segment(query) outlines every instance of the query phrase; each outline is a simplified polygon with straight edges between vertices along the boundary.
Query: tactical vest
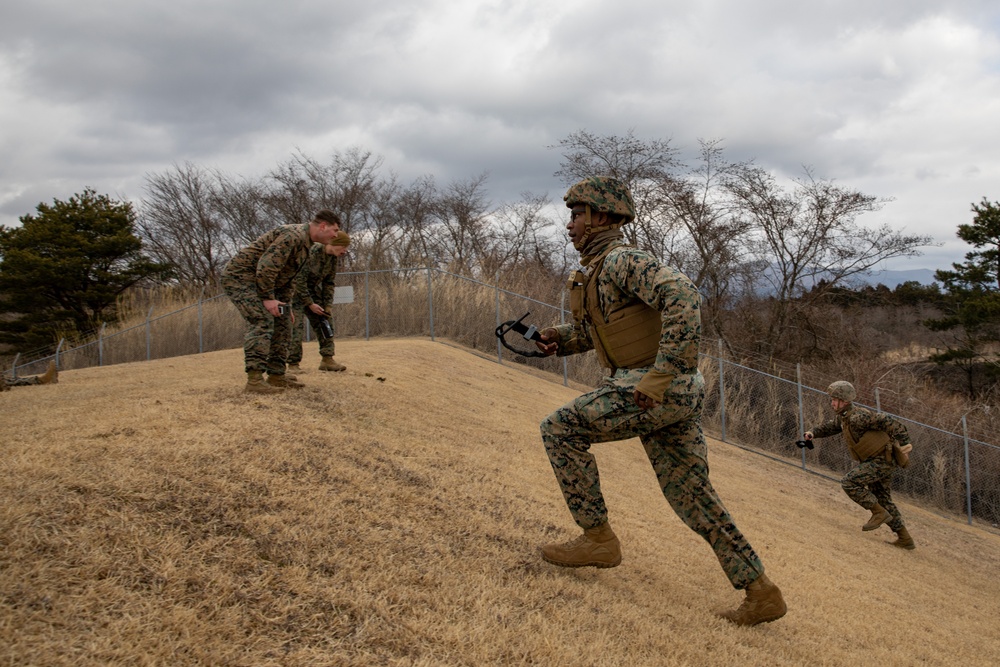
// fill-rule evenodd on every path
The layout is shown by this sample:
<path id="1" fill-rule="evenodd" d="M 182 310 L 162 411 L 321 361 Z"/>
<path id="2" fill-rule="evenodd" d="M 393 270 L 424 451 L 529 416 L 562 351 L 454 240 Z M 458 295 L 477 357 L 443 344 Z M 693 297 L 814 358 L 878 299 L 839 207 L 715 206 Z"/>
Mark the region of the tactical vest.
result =
<path id="1" fill-rule="evenodd" d="M 851 433 L 846 419 L 842 419 L 842 433 L 852 458 L 856 461 L 863 462 L 880 455 L 889 460 L 891 455 L 888 451 L 891 439 L 885 431 L 869 431 L 856 441 Z"/>
<path id="2" fill-rule="evenodd" d="M 630 369 L 650 366 L 655 363 L 662 334 L 662 318 L 659 312 L 642 301 L 615 307 L 605 316 L 601 309 L 598 291 L 598 278 L 606 257 L 617 245 L 605 251 L 592 262 L 589 274 L 578 270 L 572 274 L 567 284 L 570 294 L 570 306 L 574 319 L 579 323 L 589 323 L 595 351 L 602 366 L 613 370 L 620 368 Z"/>

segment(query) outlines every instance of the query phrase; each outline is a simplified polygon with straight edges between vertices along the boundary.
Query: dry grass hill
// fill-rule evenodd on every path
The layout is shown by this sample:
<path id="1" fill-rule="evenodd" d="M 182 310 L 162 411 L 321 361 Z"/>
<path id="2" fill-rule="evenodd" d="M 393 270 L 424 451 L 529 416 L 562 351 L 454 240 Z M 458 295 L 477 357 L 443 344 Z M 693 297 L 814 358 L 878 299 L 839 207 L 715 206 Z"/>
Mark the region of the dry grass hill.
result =
<path id="1" fill-rule="evenodd" d="M 533 372 L 505 366 L 442 342 L 405 339 L 338 342 L 338 358 L 350 367 L 342 374 L 305 373 L 306 389 L 274 397 L 244 396 L 241 350 L 64 372 L 58 385 L 24 387 L 0 394 L 0 666 L 182 665 L 231 666 L 450 665 L 639 666 L 680 665 L 996 665 L 1000 660 L 1000 536 L 900 503 L 919 548 L 911 553 L 889 547 L 890 531 L 860 532 L 866 515 L 831 481 L 722 443 L 709 444 L 713 480 L 721 496 L 785 593 L 790 612 L 778 622 L 754 628 L 735 628 L 713 614 L 740 603 L 710 551 L 668 508 L 638 441 L 595 446 L 613 523 L 623 542 L 624 561 L 619 568 L 568 570 L 546 565 L 536 556 L 536 545 L 577 534 L 543 453 L 537 426 L 546 414 L 580 392 Z"/>

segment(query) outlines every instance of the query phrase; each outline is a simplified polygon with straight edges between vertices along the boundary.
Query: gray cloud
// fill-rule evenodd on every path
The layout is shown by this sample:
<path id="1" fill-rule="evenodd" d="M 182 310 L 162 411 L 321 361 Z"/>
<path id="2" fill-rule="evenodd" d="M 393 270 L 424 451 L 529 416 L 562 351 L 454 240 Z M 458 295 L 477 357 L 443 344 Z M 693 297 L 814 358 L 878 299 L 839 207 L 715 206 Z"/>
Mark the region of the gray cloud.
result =
<path id="1" fill-rule="evenodd" d="M 548 192 L 558 200 L 562 187 L 554 177 L 561 155 L 549 147 L 576 130 L 672 139 L 683 152 L 694 153 L 699 138 L 723 140 L 732 159 L 751 159 L 785 177 L 800 176 L 805 164 L 822 176 L 895 201 L 868 221 L 932 235 L 947 245 L 947 262 L 960 260 L 967 247 L 953 240 L 956 227 L 971 220 L 970 203 L 999 197 L 1000 135 L 1000 12 L 993 2 L 962 0 L 943 6 L 935 1 L 797 3 L 785 1 L 699 3 L 640 0 L 556 2 L 550 0 L 317 2 L 183 1 L 151 5 L 123 0 L 37 0 L 5 8 L 0 38 L 0 224 L 12 224 L 42 201 L 66 197 L 88 186 L 119 196 L 141 197 L 144 176 L 186 161 L 245 175 L 260 175 L 298 150 L 321 158 L 354 145 L 385 155 L 387 166 L 406 180 L 429 173 L 443 183 L 487 173 L 494 202 L 516 199 L 522 191 Z M 934 250 L 924 260 L 939 269 L 946 254 Z"/>

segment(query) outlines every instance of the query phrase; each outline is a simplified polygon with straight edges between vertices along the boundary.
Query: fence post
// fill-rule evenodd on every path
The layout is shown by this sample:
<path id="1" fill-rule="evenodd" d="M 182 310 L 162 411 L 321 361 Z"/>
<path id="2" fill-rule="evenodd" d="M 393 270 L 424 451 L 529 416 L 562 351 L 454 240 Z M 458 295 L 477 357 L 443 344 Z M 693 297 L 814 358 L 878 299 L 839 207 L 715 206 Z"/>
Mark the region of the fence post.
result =
<path id="1" fill-rule="evenodd" d="M 198 349 L 200 354 L 204 352 L 203 337 L 203 305 L 204 286 L 203 286 L 200 293 L 198 303 L 198 336 L 199 344 Z"/>
<path id="2" fill-rule="evenodd" d="M 368 341 L 370 336 L 370 307 L 369 284 L 369 270 L 366 268 L 364 276 L 365 309 L 365 340 Z"/>
<path id="3" fill-rule="evenodd" d="M 561 293 L 560 316 L 560 324 L 565 324 L 565 305 L 566 291 L 562 289 Z M 562 359 L 564 382 L 564 386 L 568 386 L 568 357 L 563 355 Z"/>
<path id="4" fill-rule="evenodd" d="M 435 341 L 434 326 L 433 297 L 432 280 L 432 267 L 427 267 L 428 283 L 428 295 L 429 317 L 429 324 L 431 341 Z"/>
<path id="5" fill-rule="evenodd" d="M 799 433 L 796 440 L 805 432 L 804 425 L 804 412 L 802 388 L 801 366 L 799 362 L 796 365 L 797 391 L 799 419 Z M 801 448 L 802 458 L 802 469 L 807 470 L 806 452 L 806 448 Z"/>
<path id="6" fill-rule="evenodd" d="M 151 315 L 154 309 L 154 306 L 151 306 L 147 314 L 146 323 L 146 352 L 147 350 L 146 359 L 148 362 L 151 358 L 151 340 L 150 323 Z"/>
<path id="7" fill-rule="evenodd" d="M 55 359 L 57 368 L 61 367 L 60 366 L 60 355 L 61 349 L 66 339 L 63 337 L 57 346 L 55 354 Z"/>
<path id="8" fill-rule="evenodd" d="M 881 412 L 880 401 L 880 392 L 878 387 L 875 387 L 874 391 L 875 393 L 876 412 Z"/>
<path id="9" fill-rule="evenodd" d="M 103 340 L 106 323 L 102 322 L 101 326 L 99 330 L 99 341 L 98 339 L 99 347 L 99 367 L 103 365 Z"/>
<path id="10" fill-rule="evenodd" d="M 966 493 L 967 517 L 968 524 L 972 526 L 972 513 L 970 459 L 968 431 L 966 416 L 962 415 L 962 421 L 964 448 L 965 479 Z"/>
<path id="11" fill-rule="evenodd" d="M 495 302 L 496 310 L 495 314 L 496 326 L 499 327 L 501 322 L 500 305 L 500 293 L 498 283 L 499 274 L 497 276 L 495 286 Z M 497 339 L 497 347 L 498 363 L 502 364 L 502 348 L 499 336 Z"/>
<path id="12" fill-rule="evenodd" d="M 20 355 L 20 353 L 17 353 L 14 358 L 12 369 L 12 376 L 15 381 L 17 378 L 17 367 Z"/>
<path id="13" fill-rule="evenodd" d="M 720 337 L 718 344 L 719 385 L 720 397 L 720 415 L 721 441 L 726 443 L 726 422 L 725 399 L 724 367 L 723 352 L 723 342 Z"/>

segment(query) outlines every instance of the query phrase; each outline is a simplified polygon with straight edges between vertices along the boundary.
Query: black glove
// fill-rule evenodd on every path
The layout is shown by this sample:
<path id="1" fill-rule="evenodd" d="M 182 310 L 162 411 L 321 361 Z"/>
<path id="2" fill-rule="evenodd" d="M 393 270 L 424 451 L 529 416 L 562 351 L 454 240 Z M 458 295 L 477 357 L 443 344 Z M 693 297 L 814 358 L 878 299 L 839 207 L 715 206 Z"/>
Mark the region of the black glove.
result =
<path id="1" fill-rule="evenodd" d="M 812 440 L 798 440 L 794 443 L 799 449 L 806 448 L 812 450 L 814 447 Z"/>

